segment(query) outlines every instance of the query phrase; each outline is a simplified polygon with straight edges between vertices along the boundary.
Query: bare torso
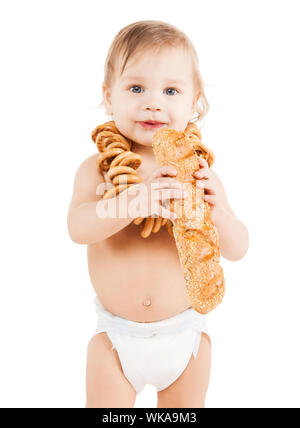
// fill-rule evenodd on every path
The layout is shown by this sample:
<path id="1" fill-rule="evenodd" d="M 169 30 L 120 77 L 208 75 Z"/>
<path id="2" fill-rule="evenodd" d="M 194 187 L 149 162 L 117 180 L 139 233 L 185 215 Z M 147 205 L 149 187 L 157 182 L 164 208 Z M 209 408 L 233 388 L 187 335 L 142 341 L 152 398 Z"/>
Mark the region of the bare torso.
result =
<path id="1" fill-rule="evenodd" d="M 186 290 L 181 266 L 174 238 L 168 232 L 164 226 L 156 233 L 151 233 L 148 238 L 141 238 L 140 233 L 140 227 L 131 222 L 128 226 L 106 240 L 88 246 L 88 265 L 91 281 L 97 296 L 105 308 L 113 314 L 136 322 L 148 322 L 159 321 L 173 316 L 183 311 L 191 306 Z M 144 181 L 158 166 L 152 151 L 144 152 L 138 148 L 142 146 L 134 146 L 131 150 L 142 155 L 143 162 L 137 172 Z"/>

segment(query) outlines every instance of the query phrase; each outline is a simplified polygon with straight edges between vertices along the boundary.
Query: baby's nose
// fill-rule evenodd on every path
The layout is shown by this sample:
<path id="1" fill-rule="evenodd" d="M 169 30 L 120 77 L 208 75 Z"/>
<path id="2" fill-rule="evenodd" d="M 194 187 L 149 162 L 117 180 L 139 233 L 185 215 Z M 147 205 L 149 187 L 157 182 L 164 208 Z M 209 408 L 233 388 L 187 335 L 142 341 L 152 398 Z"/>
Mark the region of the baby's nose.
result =
<path id="1" fill-rule="evenodd" d="M 145 108 L 144 106 L 144 110 L 157 111 L 161 111 L 161 107 L 157 106 L 159 105 L 150 104 L 152 105 L 148 104 Z"/>
<path id="2" fill-rule="evenodd" d="M 151 93 L 153 94 L 148 94 L 148 97 L 144 99 L 143 109 L 145 110 L 156 111 L 160 111 L 162 108 L 162 104 L 161 102 L 160 95 L 156 93 Z"/>

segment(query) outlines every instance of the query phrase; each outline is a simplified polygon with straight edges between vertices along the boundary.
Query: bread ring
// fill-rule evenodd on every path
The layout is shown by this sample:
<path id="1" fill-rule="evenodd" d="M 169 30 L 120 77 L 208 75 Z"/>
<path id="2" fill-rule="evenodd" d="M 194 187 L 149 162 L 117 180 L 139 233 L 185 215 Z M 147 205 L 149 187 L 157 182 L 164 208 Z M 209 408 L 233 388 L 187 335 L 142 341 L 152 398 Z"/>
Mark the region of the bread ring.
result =
<path id="1" fill-rule="evenodd" d="M 119 184 L 129 183 L 130 184 L 134 183 L 138 183 L 142 182 L 142 180 L 138 175 L 130 174 L 120 174 L 122 175 L 115 176 L 112 181 L 112 183 L 116 185 Z"/>
<path id="2" fill-rule="evenodd" d="M 114 143 L 121 144 L 123 143 L 127 148 L 129 145 L 121 135 L 118 135 L 113 133 L 109 131 L 103 131 L 97 135 L 95 143 L 99 151 L 101 152 L 105 151 L 108 147 L 108 145 Z"/>
<path id="3" fill-rule="evenodd" d="M 135 169 L 136 169 L 141 165 L 142 161 L 141 155 L 135 154 L 130 155 L 128 151 L 127 153 L 128 155 L 121 160 L 120 165 L 129 166 Z"/>
<path id="4" fill-rule="evenodd" d="M 118 165 L 121 166 L 127 166 L 132 168 L 134 169 L 138 169 L 142 162 L 142 158 L 141 156 L 130 151 L 129 151 L 122 153 L 113 160 L 111 166 L 114 167 Z"/>
<path id="5" fill-rule="evenodd" d="M 162 217 L 157 217 L 159 218 L 155 218 L 154 226 L 153 227 L 152 231 L 153 233 L 157 233 L 160 230 L 162 222 Z"/>
<path id="6" fill-rule="evenodd" d="M 119 133 L 116 126 L 114 121 L 110 121 L 96 127 L 93 131 L 91 135 L 93 141 L 96 142 L 96 138 L 99 133 L 104 131 L 105 130 L 109 131 L 113 133 L 119 134 Z"/>
<path id="7" fill-rule="evenodd" d="M 108 144 L 106 148 L 106 150 L 108 150 L 112 148 L 121 148 L 125 151 L 129 150 L 130 149 L 130 145 L 126 142 L 126 144 L 123 142 L 115 142 Z"/>
<path id="8" fill-rule="evenodd" d="M 141 236 L 144 238 L 147 238 L 151 233 L 154 223 L 154 218 L 150 216 L 151 217 L 147 217 L 143 228 L 141 232 Z"/>
<path id="9" fill-rule="evenodd" d="M 150 225 L 152 224 L 152 228 L 151 232 L 156 233 L 157 233 L 164 224 L 166 224 L 166 223 L 168 219 L 160 217 L 154 217 L 154 222 L 148 222 L 146 226 L 146 221 L 142 230 L 143 231 L 144 229 L 143 237 L 145 237 L 149 236 L 148 233 L 148 226 L 150 229 Z M 141 224 L 144 220 L 143 216 L 142 217 L 137 218 L 132 222 L 137 225 Z"/>
<path id="10" fill-rule="evenodd" d="M 102 199 L 108 199 L 116 196 L 121 192 L 126 189 L 131 185 L 127 184 L 122 184 L 122 185 L 111 188 L 105 192 L 105 193 Z"/>
<path id="11" fill-rule="evenodd" d="M 168 220 L 167 218 L 162 218 L 162 226 L 165 226 Z"/>
<path id="12" fill-rule="evenodd" d="M 97 147 L 100 152 L 105 151 L 108 147 L 108 145 L 114 143 L 125 146 L 125 150 L 130 150 L 131 146 L 131 142 L 124 137 L 118 133 L 113 132 L 109 130 L 105 130 L 98 132 L 98 133 L 95 138 L 95 142 Z"/>
<path id="13" fill-rule="evenodd" d="M 129 151 L 122 153 L 115 158 L 112 162 L 111 167 L 120 166 L 126 166 L 134 168 L 132 169 L 136 169 L 141 165 L 142 161 L 142 160 L 141 156 L 130 151 Z M 134 158 L 128 157 L 131 156 L 134 155 Z M 126 162 L 123 161 L 126 159 Z"/>
<path id="14" fill-rule="evenodd" d="M 118 166 L 114 167 L 110 167 L 110 168 L 107 174 L 109 179 L 112 180 L 116 175 L 123 174 L 132 174 L 137 176 L 138 175 L 136 171 L 132 168 L 124 166 Z"/>
<path id="15" fill-rule="evenodd" d="M 168 232 L 172 237 L 174 236 L 173 231 L 173 225 L 171 221 L 172 220 L 167 219 L 166 226 L 166 228 Z"/>
<path id="16" fill-rule="evenodd" d="M 185 128 L 184 134 L 188 136 L 193 146 L 193 148 L 198 156 L 200 156 L 205 159 L 208 163 L 209 167 L 214 163 L 215 158 L 214 153 L 203 144 L 201 134 L 199 129 L 195 124 L 191 123 Z"/>
<path id="17" fill-rule="evenodd" d="M 138 225 L 142 223 L 144 219 L 143 217 L 139 217 L 133 220 L 134 225 L 135 224 Z"/>
<path id="18" fill-rule="evenodd" d="M 106 152 L 103 152 L 98 156 L 97 161 L 99 169 L 103 169 L 104 171 L 108 171 L 110 165 L 109 164 L 109 159 L 110 159 L 119 154 L 123 152 L 123 149 L 122 149 L 114 148 L 116 149 L 112 149 Z"/>

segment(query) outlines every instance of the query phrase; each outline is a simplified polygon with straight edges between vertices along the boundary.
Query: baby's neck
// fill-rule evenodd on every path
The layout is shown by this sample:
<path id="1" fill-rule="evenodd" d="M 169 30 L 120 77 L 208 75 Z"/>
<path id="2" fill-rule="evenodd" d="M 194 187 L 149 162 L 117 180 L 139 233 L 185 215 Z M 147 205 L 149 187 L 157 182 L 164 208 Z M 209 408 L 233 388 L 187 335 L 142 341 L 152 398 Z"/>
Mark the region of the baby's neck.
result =
<path id="1" fill-rule="evenodd" d="M 131 151 L 140 155 L 143 157 L 148 158 L 155 158 L 153 148 L 152 146 L 145 146 L 141 144 L 133 143 L 131 149 Z"/>

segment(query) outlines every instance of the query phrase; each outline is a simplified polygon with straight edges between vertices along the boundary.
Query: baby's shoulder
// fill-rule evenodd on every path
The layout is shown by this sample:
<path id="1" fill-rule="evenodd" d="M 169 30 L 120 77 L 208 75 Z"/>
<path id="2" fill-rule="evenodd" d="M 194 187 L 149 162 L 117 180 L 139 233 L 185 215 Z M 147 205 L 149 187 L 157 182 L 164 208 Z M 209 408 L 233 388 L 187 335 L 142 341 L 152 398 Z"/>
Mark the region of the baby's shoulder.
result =
<path id="1" fill-rule="evenodd" d="M 97 191 L 99 184 L 104 182 L 104 178 L 99 169 L 97 161 L 98 154 L 93 154 L 82 161 L 77 170 L 75 174 L 73 190 L 72 201 L 71 199 L 70 209 L 76 208 L 76 207 L 85 202 L 99 201 L 100 197 Z"/>
<path id="2" fill-rule="evenodd" d="M 95 180 L 96 182 L 103 181 L 103 176 L 100 169 L 99 168 L 97 161 L 99 154 L 100 153 L 96 153 L 89 156 L 82 161 L 79 166 L 76 172 L 76 178 L 77 176 L 80 180 L 85 179 Z"/>

